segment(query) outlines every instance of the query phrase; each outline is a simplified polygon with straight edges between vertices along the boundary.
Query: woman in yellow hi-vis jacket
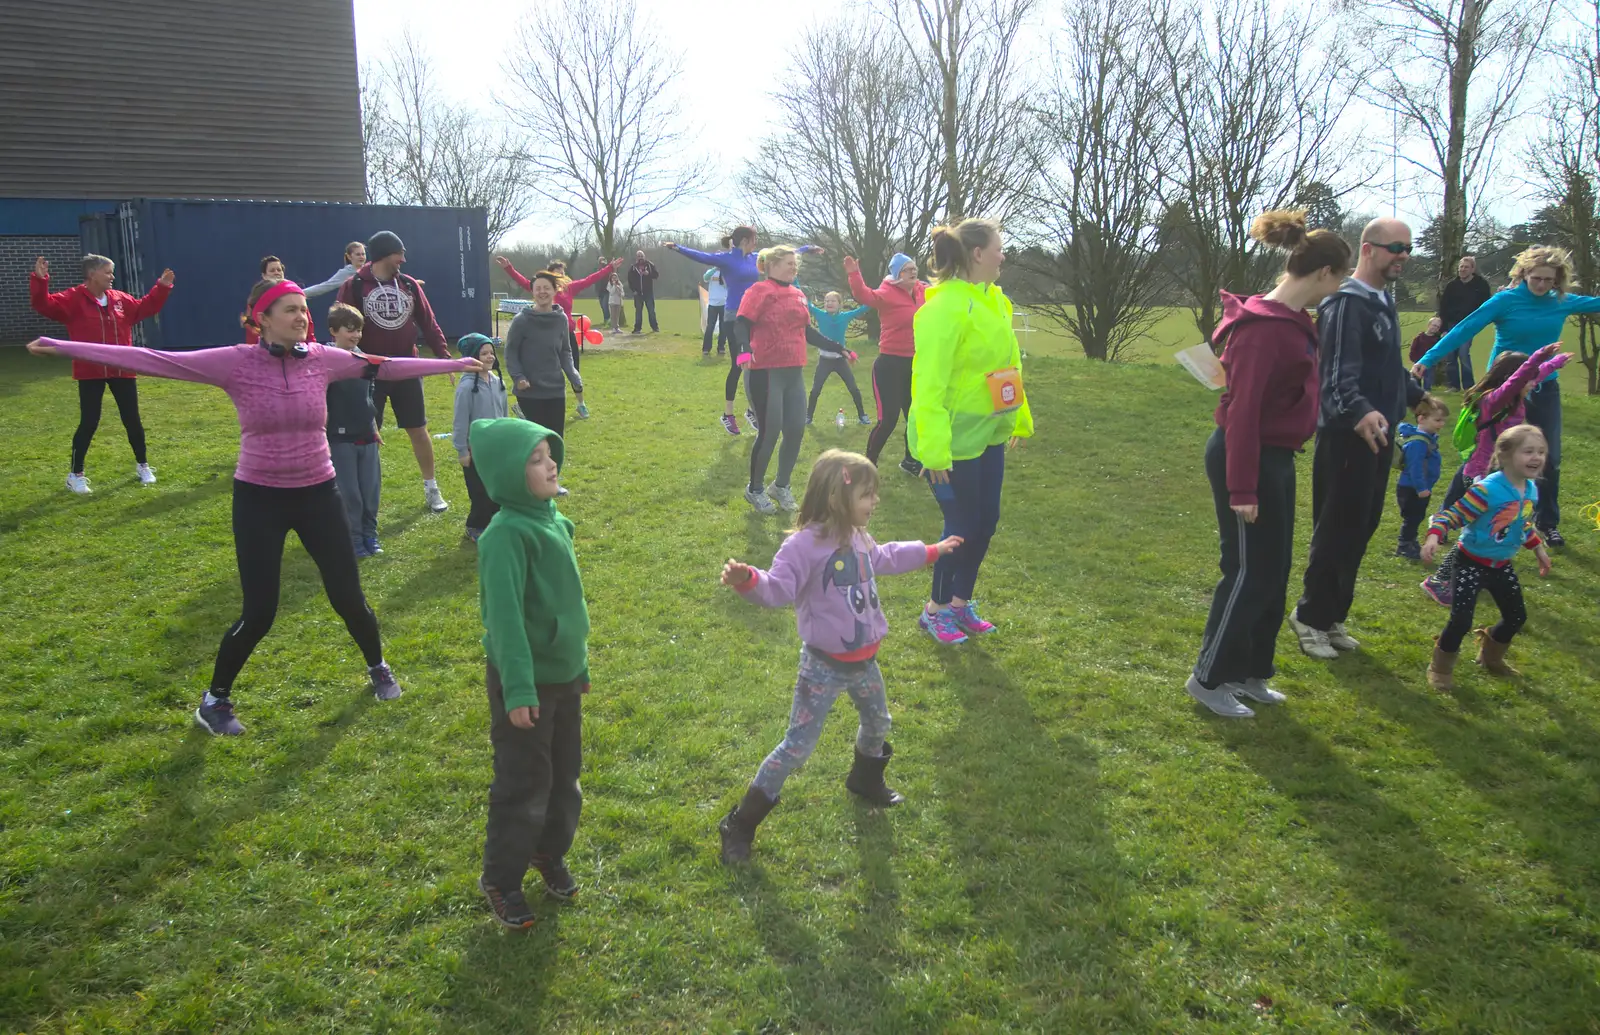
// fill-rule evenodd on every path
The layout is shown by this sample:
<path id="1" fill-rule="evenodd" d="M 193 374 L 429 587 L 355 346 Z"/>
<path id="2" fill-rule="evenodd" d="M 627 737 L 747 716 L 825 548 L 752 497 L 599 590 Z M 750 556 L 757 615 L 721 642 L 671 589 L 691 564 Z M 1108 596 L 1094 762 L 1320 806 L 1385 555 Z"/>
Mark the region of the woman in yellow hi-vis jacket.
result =
<path id="1" fill-rule="evenodd" d="M 932 235 L 934 282 L 914 320 L 915 348 L 908 440 L 912 454 L 921 463 L 945 518 L 944 534 L 964 537 L 962 547 L 938 560 L 934 568 L 931 598 L 920 619 L 921 627 L 942 644 L 958 644 L 996 628 L 978 615 L 973 598 L 978 572 L 999 519 L 1006 449 L 1033 433 L 1033 423 L 1022 383 L 1020 348 L 1012 326 L 1012 303 L 995 283 L 1005 257 L 999 226 L 991 220 L 967 219 L 955 226 L 937 228 Z"/>

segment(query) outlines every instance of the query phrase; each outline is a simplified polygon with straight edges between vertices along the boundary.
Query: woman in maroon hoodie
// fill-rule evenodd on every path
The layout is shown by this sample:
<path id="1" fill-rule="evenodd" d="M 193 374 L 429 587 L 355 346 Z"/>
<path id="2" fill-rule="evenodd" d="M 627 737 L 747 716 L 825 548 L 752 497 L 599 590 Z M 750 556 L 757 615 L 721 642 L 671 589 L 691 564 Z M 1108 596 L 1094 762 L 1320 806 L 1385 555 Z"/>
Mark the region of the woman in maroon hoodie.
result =
<path id="1" fill-rule="evenodd" d="M 1273 211 L 1258 217 L 1250 229 L 1253 239 L 1289 253 L 1284 274 L 1275 288 L 1264 295 L 1245 297 L 1222 293 L 1224 316 L 1214 336 L 1228 380 L 1215 413 L 1216 427 L 1205 448 L 1205 467 L 1214 497 L 1219 529 L 1222 576 L 1216 587 L 1198 658 L 1186 687 L 1189 694 L 1218 715 L 1244 719 L 1254 714 L 1236 695 L 1265 703 L 1280 703 L 1285 696 L 1266 685 L 1274 673 L 1275 642 L 1283 621 L 1293 548 L 1296 480 L 1295 455 L 1316 431 L 1319 393 L 1318 332 L 1306 310 L 1337 290 L 1353 268 L 1351 246 L 1331 230 L 1306 231 L 1304 211 Z"/>

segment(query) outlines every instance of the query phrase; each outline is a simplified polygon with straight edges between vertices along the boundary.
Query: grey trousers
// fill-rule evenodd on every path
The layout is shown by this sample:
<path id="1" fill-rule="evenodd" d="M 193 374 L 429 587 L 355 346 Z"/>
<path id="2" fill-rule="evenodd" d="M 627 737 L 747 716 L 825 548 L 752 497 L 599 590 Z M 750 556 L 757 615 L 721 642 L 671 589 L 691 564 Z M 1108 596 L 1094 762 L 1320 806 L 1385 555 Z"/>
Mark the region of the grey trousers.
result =
<path id="1" fill-rule="evenodd" d="M 491 715 L 490 739 L 493 750 L 493 778 L 490 789 L 482 875 L 489 884 L 505 890 L 521 889 L 523 876 L 536 855 L 560 861 L 572 846 L 581 813 L 582 795 L 579 779 L 582 765 L 581 732 L 582 684 L 538 684 L 539 716 L 530 730 L 512 725 L 504 702 L 501 678 L 492 664 L 486 665 L 486 686 Z"/>
<path id="2" fill-rule="evenodd" d="M 344 504 L 353 543 L 359 545 L 363 538 L 376 538 L 381 483 L 378 445 L 374 443 L 361 445 L 351 442 L 329 441 L 330 452 L 336 475 L 337 489 Z"/>
<path id="3" fill-rule="evenodd" d="M 788 489 L 804 436 L 807 400 L 804 367 L 786 367 L 750 371 L 746 392 L 759 419 L 758 437 L 751 455 L 750 492 L 763 491 L 768 463 L 781 435 L 782 443 L 778 450 L 778 467 L 773 484 Z"/>

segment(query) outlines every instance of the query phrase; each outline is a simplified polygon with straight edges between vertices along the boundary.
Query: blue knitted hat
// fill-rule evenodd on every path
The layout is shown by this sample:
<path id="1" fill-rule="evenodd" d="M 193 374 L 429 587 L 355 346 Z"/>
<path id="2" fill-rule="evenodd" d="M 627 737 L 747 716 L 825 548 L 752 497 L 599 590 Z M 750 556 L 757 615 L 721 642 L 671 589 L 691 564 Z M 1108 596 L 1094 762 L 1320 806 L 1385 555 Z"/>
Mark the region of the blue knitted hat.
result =
<path id="1" fill-rule="evenodd" d="M 896 253 L 889 262 L 888 267 L 888 274 L 891 279 L 898 279 L 900 272 L 906 264 L 914 261 L 911 257 L 903 253 Z"/>

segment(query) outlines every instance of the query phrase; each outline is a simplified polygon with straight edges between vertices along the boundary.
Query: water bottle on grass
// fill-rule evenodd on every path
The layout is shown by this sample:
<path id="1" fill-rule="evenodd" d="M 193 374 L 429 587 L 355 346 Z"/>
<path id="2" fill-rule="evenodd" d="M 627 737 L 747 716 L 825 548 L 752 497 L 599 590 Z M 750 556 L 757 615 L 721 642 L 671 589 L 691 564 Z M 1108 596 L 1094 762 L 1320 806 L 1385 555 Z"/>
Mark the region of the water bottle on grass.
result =
<path id="1" fill-rule="evenodd" d="M 836 418 L 836 425 L 838 429 L 843 430 L 846 424 L 846 418 L 844 408 L 839 408 Z"/>

